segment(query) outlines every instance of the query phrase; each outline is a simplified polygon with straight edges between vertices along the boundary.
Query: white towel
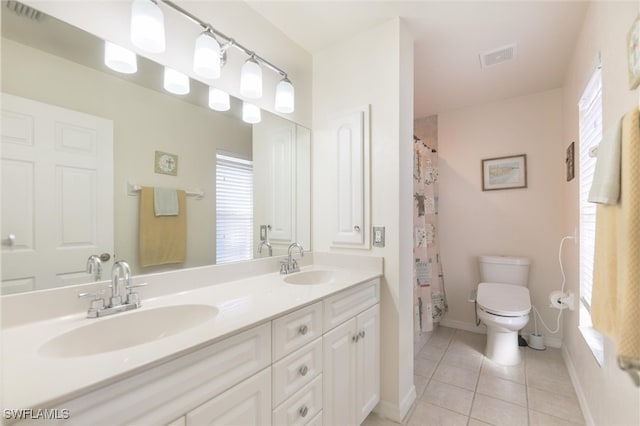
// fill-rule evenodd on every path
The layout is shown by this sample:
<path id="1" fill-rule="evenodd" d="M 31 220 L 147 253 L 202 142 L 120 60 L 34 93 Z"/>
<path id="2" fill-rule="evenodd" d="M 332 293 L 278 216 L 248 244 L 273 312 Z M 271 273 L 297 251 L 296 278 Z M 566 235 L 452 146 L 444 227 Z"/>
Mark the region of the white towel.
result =
<path id="1" fill-rule="evenodd" d="M 179 214 L 179 207 L 177 190 L 173 189 L 154 187 L 154 210 L 155 216 L 175 216 Z"/>
<path id="2" fill-rule="evenodd" d="M 622 119 L 610 129 L 605 134 L 597 149 L 597 159 L 592 186 L 589 194 L 588 201 L 590 202 L 609 205 L 614 205 L 618 203 L 620 196 L 621 166 L 621 159 Z"/>

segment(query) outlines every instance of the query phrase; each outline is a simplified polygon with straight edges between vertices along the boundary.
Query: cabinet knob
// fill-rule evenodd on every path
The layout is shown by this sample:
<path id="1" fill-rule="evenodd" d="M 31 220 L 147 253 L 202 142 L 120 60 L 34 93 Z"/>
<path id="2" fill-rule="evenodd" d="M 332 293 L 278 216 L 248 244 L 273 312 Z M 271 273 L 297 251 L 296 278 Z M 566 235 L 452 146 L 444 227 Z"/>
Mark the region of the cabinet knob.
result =
<path id="1" fill-rule="evenodd" d="M 6 243 L 3 240 L 3 245 L 10 246 L 8 247 L 13 247 L 15 244 L 16 238 L 15 234 L 10 234 L 7 236 Z"/>
<path id="2" fill-rule="evenodd" d="M 308 329 L 307 325 L 301 325 L 298 330 L 300 335 L 306 335 L 308 331 Z"/>
<path id="3" fill-rule="evenodd" d="M 364 338 L 365 336 L 365 332 L 364 330 L 360 331 L 359 336 L 359 337 Z"/>
<path id="4" fill-rule="evenodd" d="M 305 405 L 299 409 L 299 413 L 301 417 L 306 417 L 309 411 L 307 406 Z"/>
<path id="5" fill-rule="evenodd" d="M 358 342 L 359 338 L 359 335 L 357 334 L 352 337 L 352 341 L 355 343 Z"/>
<path id="6" fill-rule="evenodd" d="M 353 231 L 360 232 L 360 226 L 356 225 L 355 225 L 353 229 L 355 230 Z"/>
<path id="7" fill-rule="evenodd" d="M 299 372 L 301 376 L 306 376 L 306 375 L 308 372 L 308 367 L 306 365 L 302 365 L 304 366 L 300 367 Z"/>

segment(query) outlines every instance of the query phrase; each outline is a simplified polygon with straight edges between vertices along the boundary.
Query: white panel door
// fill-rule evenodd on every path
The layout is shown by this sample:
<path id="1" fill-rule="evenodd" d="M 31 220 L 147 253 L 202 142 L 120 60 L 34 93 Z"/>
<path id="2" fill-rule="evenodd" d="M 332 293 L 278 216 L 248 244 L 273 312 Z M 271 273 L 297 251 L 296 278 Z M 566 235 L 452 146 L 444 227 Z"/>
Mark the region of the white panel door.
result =
<path id="1" fill-rule="evenodd" d="M 356 320 L 352 319 L 327 333 L 323 337 L 323 416 L 325 424 L 338 426 L 355 425 L 355 415 L 356 391 L 355 384 L 356 366 L 355 361 L 356 351 L 354 347 L 356 343 L 354 339 L 356 328 Z"/>
<path id="2" fill-rule="evenodd" d="M 288 245 L 295 241 L 295 229 L 296 188 L 295 184 L 296 172 L 296 127 L 294 123 L 276 118 L 265 117 L 261 123 L 254 125 L 253 138 L 254 184 L 254 222 L 256 226 L 263 225 L 270 225 L 269 238 L 274 245 L 274 251 L 279 244 L 281 249 L 286 249 Z M 254 235 L 259 236 L 258 229 Z M 254 247 L 258 247 L 257 240 Z"/>
<path id="3" fill-rule="evenodd" d="M 90 281 L 91 277 L 85 272 L 87 258 L 92 254 L 113 253 L 113 125 L 110 120 L 2 93 L 2 237 L 2 294 Z M 9 235 L 15 236 L 10 242 Z"/>
<path id="4" fill-rule="evenodd" d="M 186 426 L 219 425 L 231 426 L 264 425 L 270 425 L 272 416 L 271 403 L 271 369 L 267 368 L 244 381 L 190 412 L 186 416 Z"/>
<path id="5" fill-rule="evenodd" d="M 356 358 L 357 366 L 356 380 L 357 384 L 357 424 L 361 424 L 379 402 L 380 398 L 380 348 L 379 331 L 380 327 L 379 312 L 379 304 L 377 304 L 357 316 L 357 331 L 359 338 L 357 346 L 357 354 Z"/>
<path id="6" fill-rule="evenodd" d="M 331 163 L 331 169 L 336 171 L 329 175 L 332 196 L 330 208 L 332 212 L 332 242 L 336 245 L 345 245 L 355 247 L 368 247 L 368 216 L 369 192 L 368 107 L 358 110 L 344 113 L 332 119 L 329 126 L 331 149 L 330 159 Z"/>

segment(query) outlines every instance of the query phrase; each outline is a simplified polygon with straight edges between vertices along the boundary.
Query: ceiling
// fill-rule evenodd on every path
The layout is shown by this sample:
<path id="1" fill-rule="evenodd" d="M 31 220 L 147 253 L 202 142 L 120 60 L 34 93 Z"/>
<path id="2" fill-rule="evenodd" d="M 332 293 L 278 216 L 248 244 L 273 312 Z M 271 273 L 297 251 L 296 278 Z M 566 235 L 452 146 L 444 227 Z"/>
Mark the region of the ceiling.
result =
<path id="1" fill-rule="evenodd" d="M 584 18 L 588 3 L 581 1 L 412 1 L 251 1 L 247 3 L 290 38 L 312 54 L 331 47 L 357 34 L 397 16 L 403 18 L 415 40 L 414 51 L 414 114 L 416 118 L 424 117 L 435 113 L 561 87 Z M 515 60 L 483 69 L 480 65 L 479 53 L 517 43 Z"/>

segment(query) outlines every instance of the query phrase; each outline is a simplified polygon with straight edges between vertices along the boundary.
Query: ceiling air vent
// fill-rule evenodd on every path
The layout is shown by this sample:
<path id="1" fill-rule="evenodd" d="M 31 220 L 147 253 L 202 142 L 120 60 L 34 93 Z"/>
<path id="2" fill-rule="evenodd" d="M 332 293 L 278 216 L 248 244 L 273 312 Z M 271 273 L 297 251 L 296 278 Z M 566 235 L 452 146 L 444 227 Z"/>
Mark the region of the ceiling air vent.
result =
<path id="1" fill-rule="evenodd" d="M 516 43 L 488 51 L 484 52 L 479 55 L 482 68 L 486 68 L 505 62 L 510 61 L 514 59 L 516 55 Z"/>

